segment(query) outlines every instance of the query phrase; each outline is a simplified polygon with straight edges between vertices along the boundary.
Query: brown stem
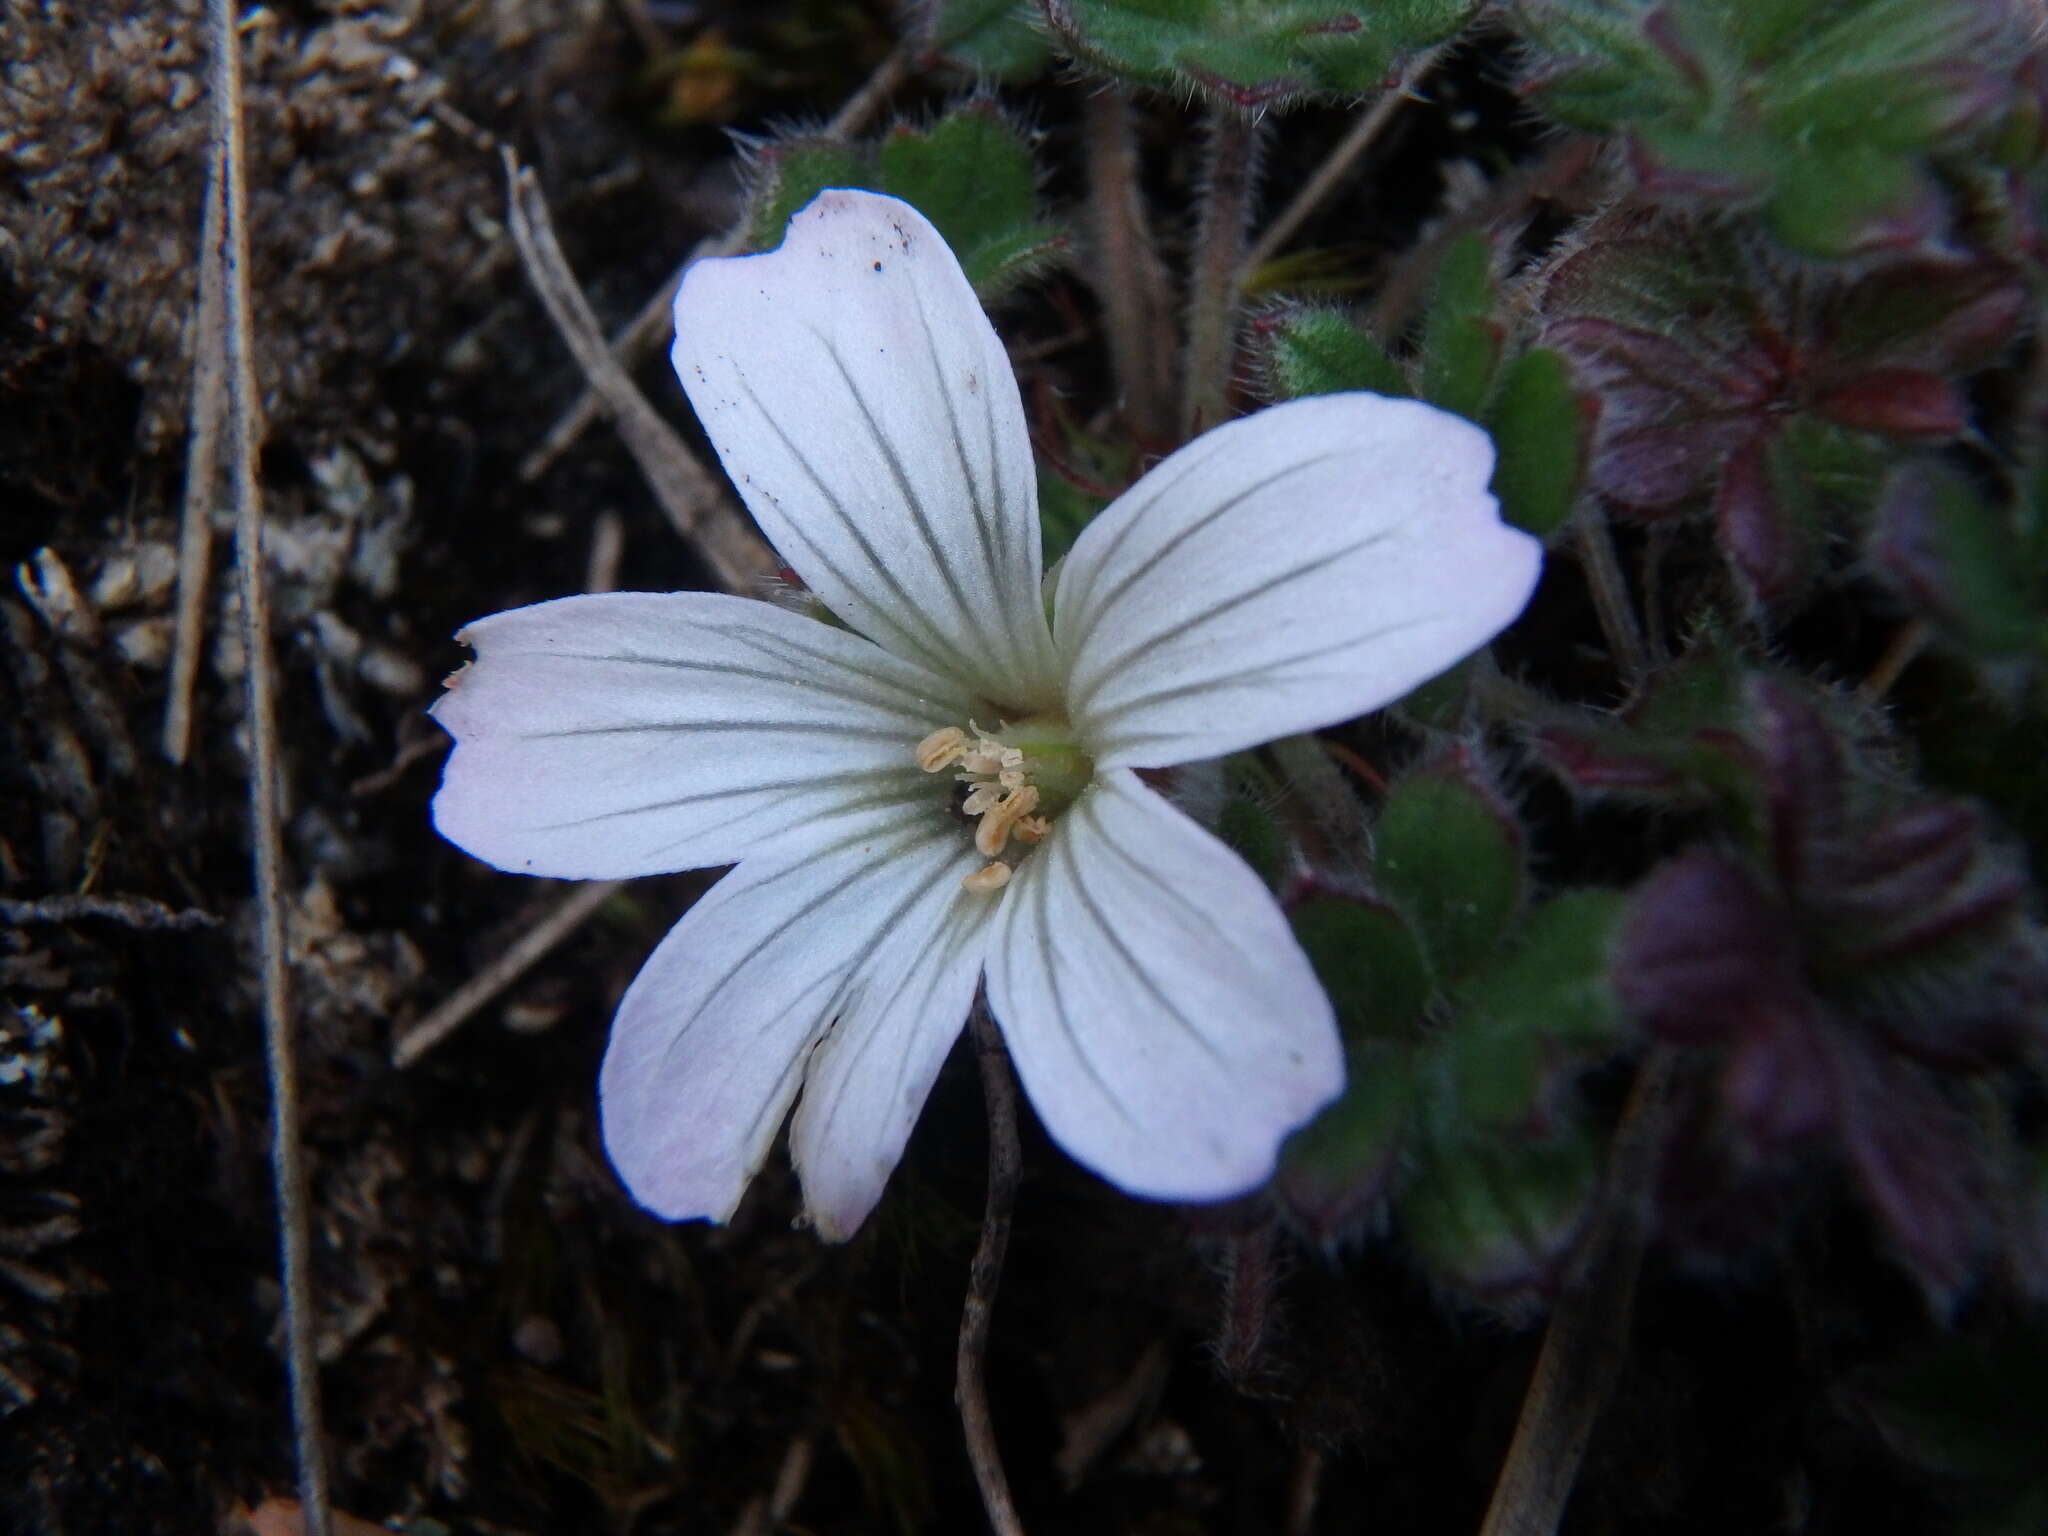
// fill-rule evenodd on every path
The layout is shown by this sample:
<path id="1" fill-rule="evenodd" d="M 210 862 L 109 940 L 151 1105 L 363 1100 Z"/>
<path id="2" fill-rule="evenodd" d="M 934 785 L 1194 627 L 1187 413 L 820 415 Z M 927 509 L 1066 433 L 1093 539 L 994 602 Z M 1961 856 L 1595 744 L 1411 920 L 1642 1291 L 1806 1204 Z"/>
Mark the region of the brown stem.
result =
<path id="1" fill-rule="evenodd" d="M 1181 436 L 1189 440 L 1228 417 L 1241 291 L 1239 281 L 1261 141 L 1261 123 L 1231 108 L 1219 105 L 1210 108 L 1205 177 L 1188 297 L 1181 424 Z"/>
<path id="2" fill-rule="evenodd" d="M 1015 1081 L 999 1034 L 984 1005 L 976 1005 L 968 1026 L 980 1063 L 989 1123 L 989 1178 L 984 1223 L 972 1265 L 962 1317 L 956 1365 L 956 1399 L 971 1464 L 991 1528 L 999 1536 L 1023 1536 L 1024 1529 L 1011 1496 L 994 1433 L 986 1393 L 985 1360 L 992 1309 L 1005 1258 L 1021 1158 L 1017 1127 Z"/>
<path id="3" fill-rule="evenodd" d="M 183 765 L 189 752 L 196 681 L 203 643 L 212 543 L 212 513 L 218 494 L 219 439 L 226 414 L 222 262 L 224 223 L 225 169 L 217 152 L 210 156 L 203 214 L 185 483 L 181 523 L 173 653 L 162 734 L 163 753 L 172 763 Z"/>
<path id="4" fill-rule="evenodd" d="M 1113 87 L 1090 95 L 1084 109 L 1089 181 L 1089 217 L 1093 243 L 1090 280 L 1102 303 L 1112 364 L 1127 421 L 1140 441 L 1168 442 L 1172 431 L 1172 351 L 1170 306 L 1165 269 L 1156 252 L 1141 190 L 1132 98 L 1127 88 Z"/>
<path id="5" fill-rule="evenodd" d="M 278 1217 L 287 1365 L 300 1497 L 306 1536 L 330 1536 L 331 1519 L 312 1317 L 306 1174 L 303 1159 L 293 1018 L 288 995 L 279 783 L 281 774 L 263 548 L 263 507 L 256 467 L 262 432 L 255 377 L 238 13 L 234 0 L 211 0 L 212 79 L 220 205 L 218 272 L 227 456 L 245 656 L 250 756 L 249 807 L 258 916 L 260 987 L 271 1104 L 271 1158 Z"/>
<path id="6" fill-rule="evenodd" d="M 1583 499 L 1574 522 L 1583 567 L 1598 618 L 1612 656 L 1627 686 L 1633 691 L 1647 673 L 1649 665 L 1647 648 L 1630 599 L 1626 579 L 1615 549 L 1605 510 L 1596 496 Z"/>
<path id="7" fill-rule="evenodd" d="M 1414 99 L 1419 84 L 1453 45 L 1446 41 L 1415 57 L 1399 81 L 1385 89 L 1331 151 L 1278 217 L 1270 223 L 1244 259 L 1245 280 L 1275 256 L 1330 197 L 1407 102 Z"/>
<path id="8" fill-rule="evenodd" d="M 608 341 L 609 352 L 624 369 L 632 369 L 670 331 L 673 303 L 684 275 L 697 261 L 734 255 L 743 247 L 748 230 L 744 210 L 734 228 L 700 241 L 666 282 L 643 305 L 640 311 Z M 820 137 L 841 141 L 861 131 L 914 70 L 921 47 L 921 26 L 905 37 L 821 130 Z M 592 382 L 520 465 L 519 474 L 526 482 L 538 479 L 607 408 L 602 391 Z"/>
<path id="9" fill-rule="evenodd" d="M 1560 1295 L 1544 1337 L 1517 1427 L 1479 1536 L 1553 1536 L 1562 1517 L 1594 1427 L 1620 1373 L 1626 1353 L 1635 1287 L 1646 1238 L 1647 1204 L 1674 1058 L 1661 1048 L 1644 1058 L 1610 1149 L 1607 1174 L 1582 1266 Z"/>

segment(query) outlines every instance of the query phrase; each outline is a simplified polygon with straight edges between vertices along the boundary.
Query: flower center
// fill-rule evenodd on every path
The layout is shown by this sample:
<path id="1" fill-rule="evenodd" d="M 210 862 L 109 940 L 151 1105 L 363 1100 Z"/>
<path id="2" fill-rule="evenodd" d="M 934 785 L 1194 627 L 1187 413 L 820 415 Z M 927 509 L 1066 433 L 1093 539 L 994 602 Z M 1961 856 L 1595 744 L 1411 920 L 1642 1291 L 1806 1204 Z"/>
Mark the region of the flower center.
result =
<path id="1" fill-rule="evenodd" d="M 999 725 L 997 735 L 969 722 L 971 732 L 952 725 L 930 733 L 914 749 L 918 767 L 930 774 L 956 767 L 955 779 L 966 788 L 959 810 L 977 822 L 974 838 L 977 851 L 991 862 L 962 881 L 965 888 L 978 893 L 995 892 L 1008 883 L 1018 860 L 1049 833 L 1053 821 L 1092 779 L 1093 763 L 1080 749 L 1064 720 L 1036 717 Z"/>

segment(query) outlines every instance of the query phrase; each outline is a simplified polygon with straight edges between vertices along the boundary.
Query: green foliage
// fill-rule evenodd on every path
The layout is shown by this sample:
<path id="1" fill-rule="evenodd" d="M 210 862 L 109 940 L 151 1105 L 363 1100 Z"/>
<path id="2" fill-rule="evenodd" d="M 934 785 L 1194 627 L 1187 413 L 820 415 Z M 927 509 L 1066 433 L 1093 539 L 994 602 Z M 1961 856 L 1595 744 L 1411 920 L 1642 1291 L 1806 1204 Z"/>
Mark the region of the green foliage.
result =
<path id="1" fill-rule="evenodd" d="M 1563 356 L 1540 346 L 1523 352 L 1505 367 L 1487 421 L 1495 441 L 1497 460 L 1491 487 L 1510 523 L 1546 539 L 1564 526 L 1574 506 L 1585 469 L 1589 419 Z"/>
<path id="2" fill-rule="evenodd" d="M 1467 234 L 1452 243 L 1442 259 L 1423 324 L 1418 357 L 1420 396 L 1436 405 L 1472 420 L 1479 418 L 1488 399 L 1502 347 L 1502 329 L 1493 317 L 1495 299 L 1490 242 L 1481 234 Z"/>
<path id="3" fill-rule="evenodd" d="M 1394 1180 L 1413 1112 L 1415 1059 L 1412 1052 L 1386 1041 L 1363 1040 L 1347 1046 L 1347 1080 L 1344 1094 L 1284 1144 L 1277 1178 L 1279 1190 L 1297 1216 L 1322 1233 L 1332 1233 L 1356 1225 Z"/>
<path id="4" fill-rule="evenodd" d="M 1625 901 L 1619 892 L 1589 889 L 1563 894 L 1533 910 L 1516 943 L 1473 979 L 1463 993 L 1448 1043 L 1451 1074 L 1461 1109 L 1477 1123 L 1505 1127 L 1526 1119 L 1539 1103 L 1546 1056 L 1560 1046 L 1596 1052 L 1612 1047 L 1617 1029 L 1616 1004 L 1609 976 L 1610 948 Z"/>
<path id="5" fill-rule="evenodd" d="M 1062 241 L 1058 228 L 1038 214 L 1036 167 L 1026 138 L 988 101 L 971 101 L 951 109 L 928 128 L 894 127 L 875 145 L 849 145 L 813 138 L 787 141 L 764 151 L 749 224 L 753 249 L 768 249 L 779 243 L 790 217 L 828 187 L 853 187 L 895 195 L 919 209 L 939 229 L 984 302 L 1002 294 L 1055 261 Z"/>
<path id="6" fill-rule="evenodd" d="M 1337 0 L 1047 0 L 1046 13 L 1058 39 L 1076 58 L 1119 79 L 1206 96 L 1250 110 L 1308 97 L 1354 97 L 1387 85 L 1400 57 L 1453 35 L 1477 7 L 1469 0 L 1382 0 L 1366 7 Z"/>
<path id="7" fill-rule="evenodd" d="M 1043 72 L 1051 56 L 1050 42 L 1042 26 L 1040 7 L 1032 0 L 940 0 L 933 29 L 932 51 L 947 61 L 990 78 L 1014 84 L 1034 79 Z"/>
<path id="8" fill-rule="evenodd" d="M 1440 1124 L 1424 1140 L 1417 1177 L 1400 1205 L 1401 1230 L 1425 1264 L 1446 1278 L 1483 1293 L 1514 1292 L 1555 1273 L 1575 1239 L 1596 1184 L 1600 1162 L 1591 1139 L 1570 1125 L 1559 1133 L 1508 1141 L 1464 1134 L 1454 1125 Z"/>
<path id="9" fill-rule="evenodd" d="M 867 156 L 853 146 L 830 140 L 803 137 L 777 145 L 763 152 L 747 225 L 749 249 L 762 252 L 780 244 L 790 219 L 826 189 L 848 186 L 880 191 Z"/>
<path id="10" fill-rule="evenodd" d="M 2048 1520 L 2048 1474 L 2040 1457 L 2039 1429 L 2048 1419 L 2048 1333 L 2037 1325 L 2006 1328 L 1988 1338 L 1947 1338 L 1866 1374 L 1856 1395 L 1891 1447 L 1920 1467 L 1948 1481 L 1960 1517 L 1949 1528 L 1973 1536 L 2022 1536 L 2041 1531 Z"/>
<path id="11" fill-rule="evenodd" d="M 1939 206 L 1929 160 L 1964 146 L 2003 123 L 2020 46 L 2019 30 L 2003 8 L 1973 0 L 1777 0 L 1757 5 L 1701 0 L 1520 0 L 1513 15 L 1532 52 L 1528 87 L 1555 117 L 1576 127 L 1629 135 L 1641 174 L 1652 194 L 1760 206 L 1781 238 L 1802 250 L 1831 256 L 1874 245 L 1908 243 L 1928 230 Z"/>
<path id="12" fill-rule="evenodd" d="M 1289 916 L 1296 935 L 1329 995 L 1348 1038 L 1358 1040 L 1381 1036 L 1400 1039 L 1412 1033 L 1431 997 L 1432 977 L 1429 962 L 1408 923 L 1393 909 L 1333 896 L 1313 896 L 1295 906 Z"/>
<path id="13" fill-rule="evenodd" d="M 1359 390 L 1396 397 L 1412 394 L 1400 364 L 1376 341 L 1339 311 L 1325 308 L 1303 308 L 1278 312 L 1256 326 L 1271 392 L 1282 399 Z"/>
<path id="14" fill-rule="evenodd" d="M 1408 917 L 1423 940 L 1435 978 L 1445 986 L 1468 973 L 1500 938 L 1522 903 L 1525 880 L 1521 833 L 1509 810 L 1488 787 L 1456 770 L 1411 776 L 1394 787 L 1378 823 L 1374 875 L 1382 891 Z"/>
<path id="15" fill-rule="evenodd" d="M 1471 234 L 1452 243 L 1442 259 L 1412 359 L 1402 363 L 1346 313 L 1330 307 L 1279 307 L 1253 326 L 1253 342 L 1269 395 L 1279 400 L 1359 389 L 1393 397 L 1417 397 L 1488 427 L 1498 455 L 1491 488 L 1509 521 L 1540 537 L 1549 537 L 1566 523 L 1586 472 L 1593 415 L 1564 358 L 1552 349 L 1535 346 L 1508 357 L 1489 241 Z"/>
<path id="16" fill-rule="evenodd" d="M 1872 544 L 1873 561 L 1894 581 L 1907 601 L 1968 652 L 1987 660 L 2038 653 L 2045 640 L 2042 615 L 2034 597 L 2044 574 L 2025 560 L 2014 531 L 2002 513 L 1957 473 L 1931 461 L 1903 466 L 1888 482 L 1878 510 Z"/>

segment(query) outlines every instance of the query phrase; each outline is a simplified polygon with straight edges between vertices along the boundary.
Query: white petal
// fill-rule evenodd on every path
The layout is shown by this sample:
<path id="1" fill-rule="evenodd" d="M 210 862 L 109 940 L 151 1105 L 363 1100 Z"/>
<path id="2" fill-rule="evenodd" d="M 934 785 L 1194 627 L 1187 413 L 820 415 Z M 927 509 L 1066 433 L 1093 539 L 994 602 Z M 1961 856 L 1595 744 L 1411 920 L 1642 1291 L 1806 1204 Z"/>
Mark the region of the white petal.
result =
<path id="1" fill-rule="evenodd" d="M 806 1208 L 823 1238 L 840 1241 L 852 1235 L 876 1204 L 973 1001 L 999 896 L 971 894 L 961 889 L 960 879 L 983 864 L 962 837 L 955 851 L 936 850 L 930 859 L 926 894 L 896 921 L 849 981 L 838 1019 L 812 1057 L 790 1133 L 791 1154 L 803 1187 Z"/>
<path id="2" fill-rule="evenodd" d="M 1029 1097 L 1053 1139 L 1077 1160 L 1134 1195 L 1206 1201 L 1240 1194 L 1270 1176 L 1282 1138 L 1341 1091 L 1342 1053 L 1331 1007 L 1275 902 L 1250 869 L 1220 842 L 1121 769 L 1111 769 L 1083 793 L 1007 888 L 987 960 L 989 997 Z"/>
<path id="3" fill-rule="evenodd" d="M 621 1001 L 600 1075 L 604 1142 L 615 1166 L 636 1200 L 667 1219 L 727 1219 L 767 1154 L 797 1089 L 809 1055 L 860 984 L 878 946 L 897 952 L 897 924 L 934 926 L 933 888 L 958 889 L 959 876 L 974 864 L 955 823 L 919 811 L 799 855 L 787 851 L 744 861 L 700 899 L 658 946 Z M 965 1004 L 949 1022 L 935 1012 L 927 1022 L 948 1040 L 958 1028 Z"/>
<path id="4" fill-rule="evenodd" d="M 970 706 L 961 690 L 842 630 L 760 602 L 713 594 L 620 593 L 569 598 L 487 617 L 461 632 L 478 653 L 433 710 L 457 741 L 433 808 L 438 830 L 470 853 L 504 870 L 569 878 L 619 878 L 727 863 L 780 837 L 819 838 L 827 821 L 913 800 L 928 803 L 945 791 L 916 769 L 912 753 L 924 733 L 960 719 Z"/>
<path id="5" fill-rule="evenodd" d="M 1040 596 L 1041 561 L 1033 461 L 1021 404 L 1006 354 L 951 252 L 922 214 L 898 200 L 862 191 L 826 191 L 792 219 L 781 247 L 767 254 L 698 263 L 675 299 L 674 368 L 737 490 L 777 550 L 842 620 L 889 648 L 960 680 L 1015 716 L 1053 704 L 1055 669 Z"/>
<path id="6" fill-rule="evenodd" d="M 1221 426 L 1164 460 L 1085 528 L 1059 571 L 1054 606 L 1056 638 L 1070 668 L 1069 710 L 1098 763 L 1159 766 L 1208 757 L 1344 720 L 1393 701 L 1479 647 L 1517 616 L 1533 590 L 1542 558 L 1539 542 L 1501 522 L 1487 489 L 1493 461 L 1490 440 L 1477 427 L 1419 402 L 1344 393 L 1298 400 Z"/>

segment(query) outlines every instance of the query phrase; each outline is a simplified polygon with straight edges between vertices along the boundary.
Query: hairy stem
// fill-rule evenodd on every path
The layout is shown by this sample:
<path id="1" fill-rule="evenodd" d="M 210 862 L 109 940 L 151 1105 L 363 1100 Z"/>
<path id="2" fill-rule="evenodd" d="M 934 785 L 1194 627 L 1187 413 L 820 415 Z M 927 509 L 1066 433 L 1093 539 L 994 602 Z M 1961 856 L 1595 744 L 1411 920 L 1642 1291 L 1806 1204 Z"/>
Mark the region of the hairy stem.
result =
<path id="1" fill-rule="evenodd" d="M 1228 417 L 1241 293 L 1239 281 L 1261 142 L 1261 124 L 1237 111 L 1220 105 L 1210 108 L 1203 193 L 1188 295 L 1181 423 L 1181 437 L 1191 439 Z"/>
<path id="2" fill-rule="evenodd" d="M 980 1063 L 989 1123 L 989 1179 L 983 1228 L 973 1261 L 963 1310 L 956 1365 L 956 1399 L 971 1464 L 990 1525 L 996 1536 L 1023 1536 L 1023 1527 L 1012 1498 L 996 1441 L 987 1401 L 985 1359 L 993 1304 L 1003 1268 L 1021 1160 L 1017 1127 L 1015 1082 L 1001 1038 L 984 1005 L 977 1005 L 970 1019 L 970 1032 Z"/>
<path id="3" fill-rule="evenodd" d="M 1155 249 L 1139 179 L 1139 156 L 1134 127 L 1135 112 L 1129 90 L 1114 86 L 1091 95 L 1085 106 L 1085 131 L 1089 179 L 1089 223 L 1093 243 L 1090 279 L 1101 302 L 1114 375 L 1130 431 L 1142 441 L 1166 442 L 1172 434 L 1172 336 L 1166 273 Z"/>

